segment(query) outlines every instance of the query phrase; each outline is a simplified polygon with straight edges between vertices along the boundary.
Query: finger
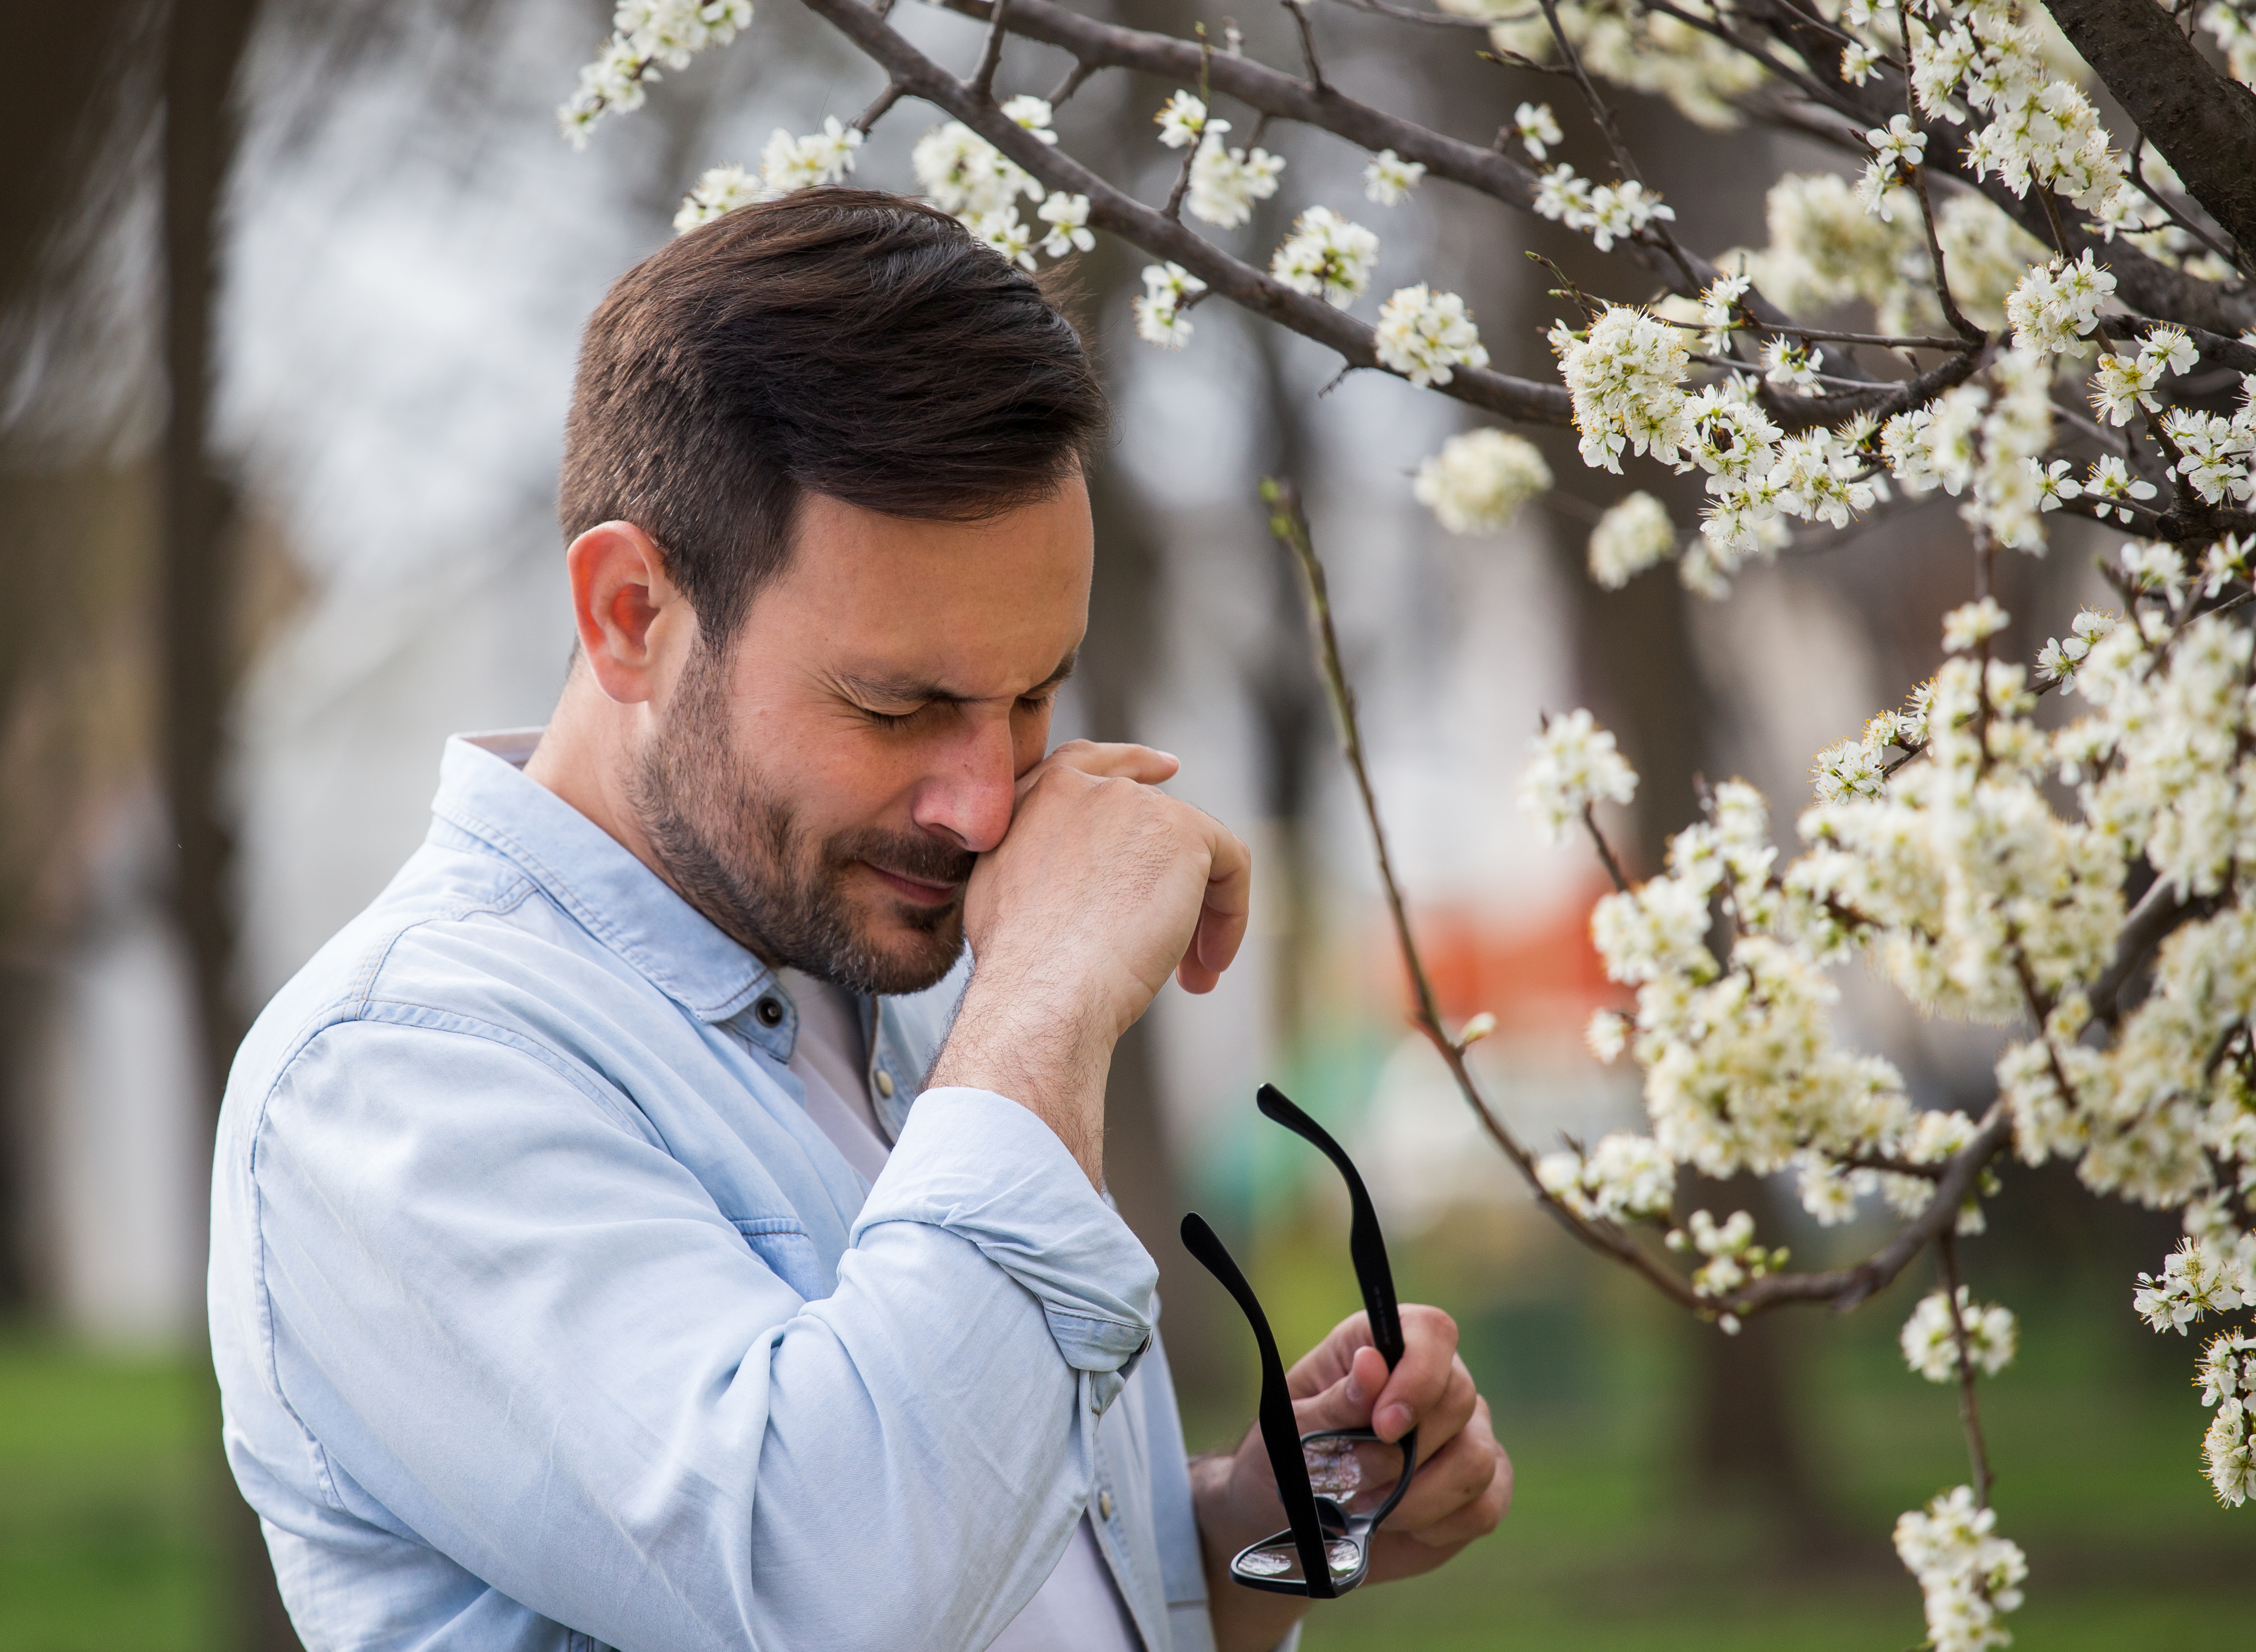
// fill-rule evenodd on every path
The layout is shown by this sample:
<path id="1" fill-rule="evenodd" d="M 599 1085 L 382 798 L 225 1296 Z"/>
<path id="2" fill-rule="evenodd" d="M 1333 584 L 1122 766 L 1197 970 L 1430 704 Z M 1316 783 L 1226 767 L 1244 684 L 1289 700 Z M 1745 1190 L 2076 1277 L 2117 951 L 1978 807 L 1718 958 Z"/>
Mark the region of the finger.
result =
<path id="1" fill-rule="evenodd" d="M 1406 1543 L 1439 1552 L 1443 1556 L 1494 1531 L 1510 1508 L 1509 1464 L 1499 1454 L 1498 1472 L 1483 1494 L 1442 1520 L 1421 1530 L 1400 1534 Z"/>
<path id="2" fill-rule="evenodd" d="M 1251 861 L 1250 850 L 1237 837 L 1202 814 L 1209 854 L 1209 872 L 1203 904 L 1192 944 L 1179 964 L 1178 978 L 1185 990 L 1196 994 L 1209 992 L 1233 960 L 1245 935 L 1250 917 Z"/>
<path id="3" fill-rule="evenodd" d="M 1362 1429 L 1369 1426 L 1372 1398 L 1383 1388 L 1387 1373 L 1383 1356 L 1367 1343 L 1354 1350 L 1348 1369 L 1326 1387 L 1295 1404 L 1296 1424 L 1303 1433 L 1344 1429 Z"/>
<path id="4" fill-rule="evenodd" d="M 1310 1398 L 1349 1375 L 1357 1351 L 1372 1346 L 1365 1313 L 1358 1311 L 1343 1318 L 1319 1344 L 1294 1364 L 1287 1372 L 1288 1392 L 1296 1401 Z M 1383 1376 L 1378 1386 L 1384 1387 Z"/>
<path id="5" fill-rule="evenodd" d="M 1044 762 L 1070 767 L 1096 777 L 1128 779 L 1145 784 L 1158 784 L 1173 778 L 1181 767 L 1180 759 L 1171 754 L 1134 743 L 1103 743 L 1078 739 L 1061 744 L 1043 759 Z"/>
<path id="6" fill-rule="evenodd" d="M 1452 1418 L 1440 1408 L 1464 1368 L 1456 1357 L 1458 1338 L 1456 1322 L 1442 1310 L 1422 1304 L 1406 1304 L 1399 1310 L 1405 1351 L 1375 1402 L 1371 1427 L 1384 1439 L 1396 1439 L 1412 1427 L 1444 1426 L 1444 1434 L 1454 1433 L 1470 1413 L 1470 1379 L 1466 1373 L 1461 1408 Z"/>
<path id="7" fill-rule="evenodd" d="M 1483 1401 L 1460 1430 L 1418 1469 L 1404 1498 L 1386 1522 L 1390 1529 L 1428 1536 L 1429 1541 L 1442 1541 L 1439 1529 L 1468 1507 L 1478 1504 L 1489 1492 L 1499 1469 L 1500 1452 L 1494 1438 L 1486 1407 Z"/>
<path id="8" fill-rule="evenodd" d="M 1014 802 L 1022 802 L 1033 786 L 1046 774 L 1054 770 L 1069 771 L 1096 779 L 1124 778 L 1152 785 L 1172 778 L 1180 767 L 1179 759 L 1151 748 L 1124 743 L 1111 744 L 1077 740 L 1065 743 L 1027 769 L 1014 783 Z"/>

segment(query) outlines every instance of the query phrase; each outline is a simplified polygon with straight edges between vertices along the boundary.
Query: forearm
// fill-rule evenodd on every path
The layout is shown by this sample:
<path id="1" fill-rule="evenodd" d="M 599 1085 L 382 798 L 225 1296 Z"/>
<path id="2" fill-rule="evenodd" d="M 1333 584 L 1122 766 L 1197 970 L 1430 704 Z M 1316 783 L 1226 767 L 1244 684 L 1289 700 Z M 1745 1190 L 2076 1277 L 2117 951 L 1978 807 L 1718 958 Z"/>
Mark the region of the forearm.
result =
<path id="1" fill-rule="evenodd" d="M 997 965 L 976 970 L 930 1079 L 934 1088 L 958 1086 L 985 1090 L 1014 1100 L 1049 1125 L 1095 1187 L 1102 1187 L 1103 1094 L 1117 1033 L 1109 1012 L 1087 1000 L 1063 999 L 1054 991 L 1040 992 L 1019 972 Z"/>

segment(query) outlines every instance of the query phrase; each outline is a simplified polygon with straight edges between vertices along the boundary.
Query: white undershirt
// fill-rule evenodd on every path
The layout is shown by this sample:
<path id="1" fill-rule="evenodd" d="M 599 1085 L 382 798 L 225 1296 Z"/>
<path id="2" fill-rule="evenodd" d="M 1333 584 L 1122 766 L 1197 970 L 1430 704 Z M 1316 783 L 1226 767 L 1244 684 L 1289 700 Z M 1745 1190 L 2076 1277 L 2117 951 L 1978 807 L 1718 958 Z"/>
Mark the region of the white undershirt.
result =
<path id="1" fill-rule="evenodd" d="M 788 1068 L 804 1086 L 807 1114 L 864 1180 L 874 1182 L 891 1150 L 878 1126 L 868 1089 L 868 1064 L 858 1003 L 842 990 L 793 970 L 779 971 L 779 980 L 798 1010 L 799 1027 Z M 990 1652 L 1139 1652 L 1140 1641 L 1085 1514 L 1065 1552 L 1045 1584 L 994 1642 Z"/>

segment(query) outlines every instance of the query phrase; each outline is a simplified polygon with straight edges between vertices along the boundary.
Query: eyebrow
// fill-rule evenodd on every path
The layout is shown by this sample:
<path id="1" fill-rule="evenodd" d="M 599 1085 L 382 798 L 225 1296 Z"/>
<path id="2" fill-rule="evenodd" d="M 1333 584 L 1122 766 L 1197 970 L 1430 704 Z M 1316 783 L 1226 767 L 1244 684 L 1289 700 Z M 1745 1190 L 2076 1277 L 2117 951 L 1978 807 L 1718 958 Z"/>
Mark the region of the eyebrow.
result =
<path id="1" fill-rule="evenodd" d="M 979 697 L 962 695 L 927 680 L 906 677 L 874 677 L 849 673 L 835 674 L 834 682 L 851 696 L 866 702 L 958 704 L 974 703 Z M 1078 647 L 1068 651 L 1046 679 L 1013 697 L 1025 698 L 1059 687 L 1072 675 L 1078 660 Z"/>

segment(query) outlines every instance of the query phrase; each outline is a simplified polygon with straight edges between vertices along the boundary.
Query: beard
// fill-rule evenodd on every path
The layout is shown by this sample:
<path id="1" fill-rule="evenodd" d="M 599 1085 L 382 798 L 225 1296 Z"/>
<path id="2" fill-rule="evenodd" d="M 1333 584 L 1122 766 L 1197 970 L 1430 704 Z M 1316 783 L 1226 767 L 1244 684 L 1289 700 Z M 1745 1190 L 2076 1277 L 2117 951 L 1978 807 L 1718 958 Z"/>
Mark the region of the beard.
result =
<path id="1" fill-rule="evenodd" d="M 792 967 L 860 994 L 893 995 L 920 991 L 941 980 L 963 950 L 963 899 L 931 906 L 879 897 L 866 908 L 850 893 L 850 875 L 859 862 L 925 882 L 963 884 L 976 863 L 976 855 L 923 833 L 857 827 L 817 839 L 801 829 L 792 806 L 731 740 L 723 659 L 700 641 L 686 665 L 664 728 L 637 771 L 630 798 L 652 852 L 669 882 L 700 913 L 772 967 Z"/>

